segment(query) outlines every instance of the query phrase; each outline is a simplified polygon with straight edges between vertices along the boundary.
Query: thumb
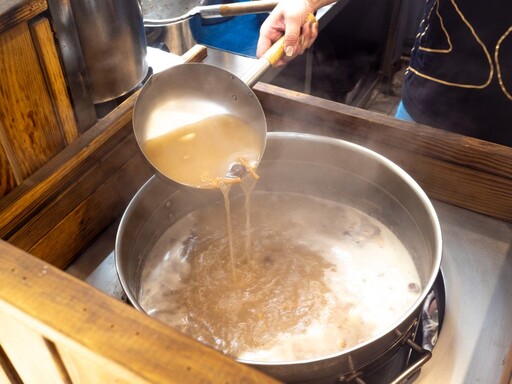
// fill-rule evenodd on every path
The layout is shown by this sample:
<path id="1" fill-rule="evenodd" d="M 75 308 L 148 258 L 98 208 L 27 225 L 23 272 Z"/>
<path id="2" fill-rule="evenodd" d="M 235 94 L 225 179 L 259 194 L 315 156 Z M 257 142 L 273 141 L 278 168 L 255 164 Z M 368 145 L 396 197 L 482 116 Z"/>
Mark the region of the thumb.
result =
<path id="1" fill-rule="evenodd" d="M 284 49 L 285 55 L 289 57 L 293 56 L 295 52 L 299 39 L 301 29 L 299 20 L 296 18 L 292 18 L 285 21 L 286 29 L 285 28 Z"/>

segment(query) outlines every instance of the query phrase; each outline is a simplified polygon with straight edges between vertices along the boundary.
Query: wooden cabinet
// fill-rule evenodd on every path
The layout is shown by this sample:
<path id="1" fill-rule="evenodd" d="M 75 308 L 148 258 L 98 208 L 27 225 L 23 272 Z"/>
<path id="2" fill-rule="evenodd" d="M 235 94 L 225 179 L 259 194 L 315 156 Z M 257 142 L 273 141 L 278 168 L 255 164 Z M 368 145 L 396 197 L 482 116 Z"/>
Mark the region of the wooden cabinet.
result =
<path id="1" fill-rule="evenodd" d="M 0 4 L 0 145 L 0 196 L 5 195 L 47 162 L 78 137 L 78 133 L 73 112 L 50 23 L 43 13 L 47 7 L 46 2 L 41 0 L 27 1 L 17 1 L 9 0 Z"/>

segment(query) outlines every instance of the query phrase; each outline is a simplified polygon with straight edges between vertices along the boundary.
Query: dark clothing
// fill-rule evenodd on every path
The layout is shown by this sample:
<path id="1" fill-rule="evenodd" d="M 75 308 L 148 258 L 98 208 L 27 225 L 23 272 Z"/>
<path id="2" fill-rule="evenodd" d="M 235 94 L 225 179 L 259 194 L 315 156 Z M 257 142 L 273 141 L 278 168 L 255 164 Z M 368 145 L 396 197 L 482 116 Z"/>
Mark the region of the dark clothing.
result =
<path id="1" fill-rule="evenodd" d="M 403 93 L 403 104 L 416 122 L 490 141 L 512 146 L 512 0 L 427 0 L 424 19 L 411 54 L 411 62 L 405 77 Z"/>

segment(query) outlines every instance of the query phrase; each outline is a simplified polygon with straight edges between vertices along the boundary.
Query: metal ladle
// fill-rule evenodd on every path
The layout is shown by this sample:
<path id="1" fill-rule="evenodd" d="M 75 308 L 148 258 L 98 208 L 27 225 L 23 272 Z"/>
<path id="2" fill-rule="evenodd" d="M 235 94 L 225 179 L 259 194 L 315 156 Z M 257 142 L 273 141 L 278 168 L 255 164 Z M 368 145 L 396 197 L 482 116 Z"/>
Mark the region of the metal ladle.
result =
<path id="1" fill-rule="evenodd" d="M 267 129 L 266 119 L 260 102 L 251 88 L 271 66 L 277 63 L 284 56 L 284 37 L 282 37 L 239 78 L 230 72 L 211 65 L 199 63 L 191 63 L 176 65 L 152 76 L 142 88 L 134 107 L 133 120 L 133 127 L 136 140 L 143 155 L 157 173 L 176 182 L 193 187 L 205 187 L 199 182 L 191 182 L 189 178 L 178 176 L 164 170 L 161 163 L 146 150 L 145 144 L 148 140 L 170 133 L 190 124 L 206 120 L 219 115 L 229 115 L 249 124 L 257 141 L 257 151 L 250 165 L 254 169 L 258 164 L 265 149 Z M 187 167 L 186 159 L 181 158 L 172 163 L 165 163 L 166 168 Z M 212 178 L 222 179 L 230 176 L 231 168 L 208 175 Z M 212 141 L 211 146 L 218 145 Z"/>

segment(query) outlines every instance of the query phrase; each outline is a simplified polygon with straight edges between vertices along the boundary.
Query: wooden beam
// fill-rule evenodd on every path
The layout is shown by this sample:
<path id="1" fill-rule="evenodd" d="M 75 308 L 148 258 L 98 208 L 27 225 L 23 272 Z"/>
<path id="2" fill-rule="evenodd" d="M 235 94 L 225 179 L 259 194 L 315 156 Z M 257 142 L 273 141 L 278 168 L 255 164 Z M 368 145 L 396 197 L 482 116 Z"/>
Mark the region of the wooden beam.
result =
<path id="1" fill-rule="evenodd" d="M 508 221 L 512 221 L 512 148 L 452 133 L 374 113 L 266 84 L 258 83 L 255 90 L 266 114 L 269 130 L 306 132 L 341 138 L 356 143 L 374 150 L 389 158 L 407 171 L 425 190 L 430 197 L 452 204 Z"/>
<path id="2" fill-rule="evenodd" d="M 48 7 L 46 0 L 2 0 L 0 3 L 0 33 L 8 29 L 16 24 L 30 19 L 46 10 Z"/>
<path id="3" fill-rule="evenodd" d="M 58 120 L 62 135 L 68 145 L 78 137 L 78 130 L 70 99 L 68 93 L 66 81 L 61 66 L 55 43 L 54 35 L 49 22 L 47 18 L 39 18 L 30 22 L 30 28 L 35 47 L 40 63 L 56 116 Z"/>

